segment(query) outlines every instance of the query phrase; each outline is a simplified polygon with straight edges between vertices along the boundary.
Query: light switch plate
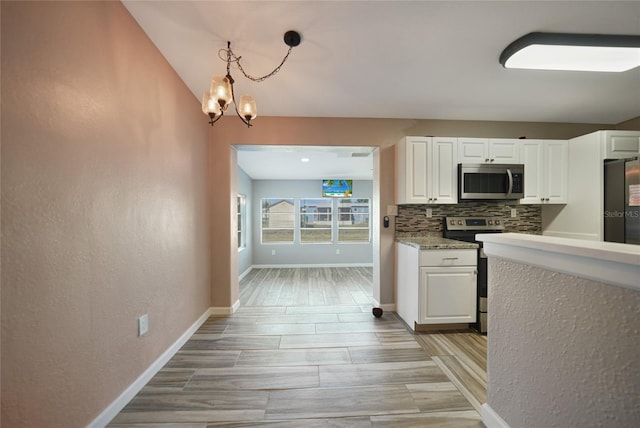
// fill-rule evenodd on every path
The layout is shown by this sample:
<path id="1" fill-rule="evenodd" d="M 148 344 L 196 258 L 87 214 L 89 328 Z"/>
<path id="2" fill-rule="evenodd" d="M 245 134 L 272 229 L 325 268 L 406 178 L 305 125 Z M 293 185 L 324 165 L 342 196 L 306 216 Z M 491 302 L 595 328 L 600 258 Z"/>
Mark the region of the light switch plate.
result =
<path id="1" fill-rule="evenodd" d="M 517 210 L 514 208 L 512 208 L 511 211 L 511 216 L 512 218 L 516 218 L 517 216 Z"/>
<path id="2" fill-rule="evenodd" d="M 425 213 L 427 218 L 432 218 L 432 210 L 431 208 L 427 208 Z"/>
<path id="3" fill-rule="evenodd" d="M 148 331 L 149 327 L 148 314 L 144 314 L 138 318 L 138 336 L 142 336 L 145 335 Z"/>

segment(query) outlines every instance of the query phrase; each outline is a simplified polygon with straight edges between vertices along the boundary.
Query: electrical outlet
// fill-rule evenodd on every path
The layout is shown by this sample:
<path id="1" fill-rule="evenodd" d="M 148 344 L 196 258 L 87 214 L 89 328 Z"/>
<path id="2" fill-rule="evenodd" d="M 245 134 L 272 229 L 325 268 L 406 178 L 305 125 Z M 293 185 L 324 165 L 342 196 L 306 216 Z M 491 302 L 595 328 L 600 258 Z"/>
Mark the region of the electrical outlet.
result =
<path id="1" fill-rule="evenodd" d="M 517 216 L 517 210 L 514 208 L 512 208 L 511 211 L 511 216 L 512 218 L 516 218 Z"/>
<path id="2" fill-rule="evenodd" d="M 426 217 L 428 218 L 432 218 L 432 210 L 431 208 L 427 208 L 426 211 Z"/>
<path id="3" fill-rule="evenodd" d="M 340 249 L 336 249 L 336 255 L 340 255 Z"/>
<path id="4" fill-rule="evenodd" d="M 144 314 L 138 318 L 138 336 L 142 336 L 146 334 L 148 332 L 149 328 L 148 314 Z"/>
<path id="5" fill-rule="evenodd" d="M 271 251 L 271 255 L 276 255 L 276 250 L 274 249 Z"/>

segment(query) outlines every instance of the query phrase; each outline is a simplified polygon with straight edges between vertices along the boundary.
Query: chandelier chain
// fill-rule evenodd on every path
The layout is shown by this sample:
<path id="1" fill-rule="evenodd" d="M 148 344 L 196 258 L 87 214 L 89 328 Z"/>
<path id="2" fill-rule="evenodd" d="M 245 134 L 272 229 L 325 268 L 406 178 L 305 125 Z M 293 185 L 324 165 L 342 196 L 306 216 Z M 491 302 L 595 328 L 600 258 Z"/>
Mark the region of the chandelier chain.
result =
<path id="1" fill-rule="evenodd" d="M 231 42 L 227 40 L 227 48 L 218 50 L 218 56 L 221 60 L 226 62 L 226 76 L 216 75 L 212 77 L 209 91 L 204 92 L 202 102 L 202 110 L 209 118 L 209 124 L 213 126 L 225 113 L 230 105 L 233 104 L 234 111 L 243 123 L 249 127 L 253 126 L 251 122 L 257 115 L 256 103 L 253 97 L 248 95 L 242 95 L 238 101 L 236 100 L 234 86 L 235 81 L 231 75 L 231 68 L 232 62 L 238 68 L 247 79 L 256 82 L 261 82 L 278 73 L 290 55 L 292 48 L 299 45 L 301 40 L 300 34 L 293 30 L 289 30 L 284 35 L 284 42 L 289 48 L 286 54 L 278 66 L 269 73 L 263 76 L 258 77 L 252 76 L 245 71 L 241 63 L 242 57 L 235 54 L 231 48 Z"/>
<path id="2" fill-rule="evenodd" d="M 290 46 L 286 54 L 280 64 L 273 70 L 269 73 L 263 76 L 259 77 L 255 77 L 248 74 L 243 68 L 240 62 L 242 57 L 237 55 L 231 50 L 229 41 L 227 49 L 220 49 L 218 54 L 221 59 L 227 61 L 227 74 L 230 75 L 230 66 L 231 62 L 236 63 L 238 68 L 246 78 L 252 81 L 257 82 L 261 82 L 269 78 L 278 73 L 288 58 L 291 51 L 293 47 Z M 225 59 L 223 55 L 227 57 Z"/>

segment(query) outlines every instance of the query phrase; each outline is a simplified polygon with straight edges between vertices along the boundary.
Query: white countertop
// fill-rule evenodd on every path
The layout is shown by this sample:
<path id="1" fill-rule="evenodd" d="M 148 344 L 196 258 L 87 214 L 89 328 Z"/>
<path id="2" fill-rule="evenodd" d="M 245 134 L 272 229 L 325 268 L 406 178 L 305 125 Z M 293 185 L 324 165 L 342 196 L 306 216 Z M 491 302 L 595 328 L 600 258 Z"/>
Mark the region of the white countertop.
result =
<path id="1" fill-rule="evenodd" d="M 484 243 L 483 248 L 487 255 L 513 260 L 522 263 L 529 264 L 601 282 L 640 290 L 640 246 L 635 245 L 545 236 L 513 233 L 475 235 L 476 239 Z"/>

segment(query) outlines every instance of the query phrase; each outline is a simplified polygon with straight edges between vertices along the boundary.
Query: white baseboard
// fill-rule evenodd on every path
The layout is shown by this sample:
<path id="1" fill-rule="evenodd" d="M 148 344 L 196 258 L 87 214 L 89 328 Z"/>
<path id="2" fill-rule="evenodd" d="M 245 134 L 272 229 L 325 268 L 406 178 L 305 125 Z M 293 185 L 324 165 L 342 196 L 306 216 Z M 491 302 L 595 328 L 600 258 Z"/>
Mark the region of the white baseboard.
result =
<path id="1" fill-rule="evenodd" d="M 253 269 L 266 268 L 297 268 L 332 267 L 373 267 L 372 263 L 347 263 L 343 264 L 279 264 L 257 265 L 251 266 L 239 275 L 239 282 L 250 273 Z"/>
<path id="2" fill-rule="evenodd" d="M 488 428 L 511 428 L 487 403 L 483 403 L 481 410 L 481 415 L 482 421 L 486 426 Z"/>
<path id="3" fill-rule="evenodd" d="M 153 377 L 175 354 L 210 316 L 212 308 L 209 308 L 164 352 L 130 385 L 121 393 L 119 397 L 115 400 L 95 419 L 87 426 L 90 428 L 101 428 L 106 426 Z"/>
<path id="4" fill-rule="evenodd" d="M 239 281 L 241 281 L 246 275 L 250 273 L 253 268 L 253 266 L 251 266 L 239 275 Z"/>
<path id="5" fill-rule="evenodd" d="M 392 312 L 396 312 L 396 304 L 382 304 L 380 305 L 377 306 L 381 308 L 385 311 Z"/>
<path id="6" fill-rule="evenodd" d="M 238 299 L 231 307 L 214 307 L 210 308 L 210 316 L 224 316 L 231 315 L 236 312 L 240 305 L 240 303 Z"/>
<path id="7" fill-rule="evenodd" d="M 395 303 L 393 304 L 381 304 L 376 300 L 374 298 L 374 305 L 375 307 L 379 307 L 383 309 L 383 311 L 391 312 L 395 312 L 397 308 Z"/>
<path id="8" fill-rule="evenodd" d="M 357 267 L 371 267 L 374 265 L 371 263 L 344 263 L 342 264 L 273 264 L 257 265 L 253 265 L 252 268 L 314 268 L 324 268 Z"/>

